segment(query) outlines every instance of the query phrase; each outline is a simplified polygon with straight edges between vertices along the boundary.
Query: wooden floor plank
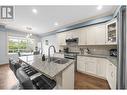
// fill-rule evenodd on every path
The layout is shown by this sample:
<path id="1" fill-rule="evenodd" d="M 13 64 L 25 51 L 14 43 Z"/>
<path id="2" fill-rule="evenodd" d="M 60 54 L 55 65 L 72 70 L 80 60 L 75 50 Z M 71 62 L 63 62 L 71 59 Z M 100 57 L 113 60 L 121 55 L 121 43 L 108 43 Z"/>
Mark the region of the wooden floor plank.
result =
<path id="1" fill-rule="evenodd" d="M 75 77 L 75 89 L 110 89 L 110 88 L 107 81 L 103 79 L 102 79 L 92 76 L 78 72 L 76 72 Z"/>
<path id="2" fill-rule="evenodd" d="M 4 64 L 6 65 L 1 65 L 0 68 L 0 89 L 8 89 L 14 86 L 15 84 L 16 86 L 17 80 L 14 74 L 10 69 L 8 64 Z"/>

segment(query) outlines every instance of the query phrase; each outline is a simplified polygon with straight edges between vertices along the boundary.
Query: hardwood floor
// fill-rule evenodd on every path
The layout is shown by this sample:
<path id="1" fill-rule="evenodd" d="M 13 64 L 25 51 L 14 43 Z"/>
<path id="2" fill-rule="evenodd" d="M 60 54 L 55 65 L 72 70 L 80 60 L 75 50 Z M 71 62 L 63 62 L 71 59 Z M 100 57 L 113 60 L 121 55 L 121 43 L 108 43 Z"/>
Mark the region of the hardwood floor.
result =
<path id="1" fill-rule="evenodd" d="M 4 64 L 6 65 L 0 65 L 0 89 L 8 89 L 14 86 L 15 84 L 16 86 L 17 80 L 15 76 L 11 70 L 10 69 L 8 64 Z"/>
<path id="2" fill-rule="evenodd" d="M 110 89 L 110 87 L 107 81 L 102 79 L 98 78 L 85 74 L 78 72 L 76 72 L 75 77 L 75 89 Z"/>
<path id="3" fill-rule="evenodd" d="M 106 80 L 105 80 L 98 78 L 88 75 L 77 72 L 76 71 L 75 82 L 75 89 L 110 89 L 110 88 Z M 0 89 L 8 89 L 14 86 L 15 84 L 16 86 L 17 80 L 15 76 L 11 70 L 10 69 L 8 64 L 4 65 L 1 65 L 0 68 Z"/>

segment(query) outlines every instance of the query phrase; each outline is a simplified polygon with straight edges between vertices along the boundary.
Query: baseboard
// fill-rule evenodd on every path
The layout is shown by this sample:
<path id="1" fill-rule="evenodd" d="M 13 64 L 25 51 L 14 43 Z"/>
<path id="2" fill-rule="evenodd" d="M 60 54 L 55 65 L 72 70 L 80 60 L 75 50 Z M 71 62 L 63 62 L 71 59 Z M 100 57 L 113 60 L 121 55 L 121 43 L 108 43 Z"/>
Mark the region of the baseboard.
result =
<path id="1" fill-rule="evenodd" d="M 10 64 L 8 63 L 0 63 L 0 66 Z"/>

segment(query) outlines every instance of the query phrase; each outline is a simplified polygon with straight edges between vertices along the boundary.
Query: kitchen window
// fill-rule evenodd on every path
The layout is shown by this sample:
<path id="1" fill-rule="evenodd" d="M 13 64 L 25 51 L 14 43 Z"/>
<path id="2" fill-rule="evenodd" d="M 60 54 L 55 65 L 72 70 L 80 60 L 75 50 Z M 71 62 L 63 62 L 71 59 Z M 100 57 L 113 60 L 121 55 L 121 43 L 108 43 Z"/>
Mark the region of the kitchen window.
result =
<path id="1" fill-rule="evenodd" d="M 8 53 L 12 53 L 23 52 L 28 53 L 29 52 L 33 52 L 35 45 L 35 40 L 30 38 L 20 37 L 18 37 L 8 36 Z"/>

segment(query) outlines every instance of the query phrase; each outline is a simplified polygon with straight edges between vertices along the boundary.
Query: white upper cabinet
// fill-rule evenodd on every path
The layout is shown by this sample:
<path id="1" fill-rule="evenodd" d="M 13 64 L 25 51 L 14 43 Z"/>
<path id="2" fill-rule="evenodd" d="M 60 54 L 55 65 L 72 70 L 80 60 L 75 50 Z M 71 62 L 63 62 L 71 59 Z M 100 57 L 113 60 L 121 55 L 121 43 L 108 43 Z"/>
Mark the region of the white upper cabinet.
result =
<path id="1" fill-rule="evenodd" d="M 106 44 L 117 44 L 117 20 L 115 18 L 114 20 L 107 22 L 106 27 Z"/>
<path id="2" fill-rule="evenodd" d="M 105 35 L 106 33 L 105 24 L 100 24 L 102 25 L 98 25 L 94 28 L 95 30 L 95 44 L 98 45 L 105 45 Z"/>
<path id="3" fill-rule="evenodd" d="M 58 44 L 61 45 L 66 45 L 66 32 L 61 32 L 63 33 L 59 33 L 57 34 Z"/>
<path id="4" fill-rule="evenodd" d="M 82 28 L 79 30 L 78 28 L 79 41 L 78 45 L 86 45 L 87 39 L 86 37 L 87 33 L 86 28 Z"/>
<path id="5" fill-rule="evenodd" d="M 66 32 L 66 39 L 77 38 L 79 38 L 79 30 L 81 29 L 74 29 L 76 30 L 71 30 Z"/>
<path id="6" fill-rule="evenodd" d="M 87 27 L 87 45 L 105 45 L 105 24 L 98 24 L 100 25 L 95 25 Z"/>
<path id="7" fill-rule="evenodd" d="M 117 44 L 117 27 L 116 27 L 117 25 L 116 20 L 111 21 L 106 23 L 103 23 L 99 24 L 86 27 L 73 30 L 68 31 L 61 33 L 58 34 L 58 39 L 59 45 L 66 45 L 66 41 L 64 40 L 74 38 L 79 38 L 79 42 L 78 45 L 100 45 Z"/>
<path id="8" fill-rule="evenodd" d="M 79 38 L 79 33 L 80 35 L 79 31 L 80 33 L 80 29 L 76 29 L 72 31 L 72 37 L 75 38 Z"/>
<path id="9" fill-rule="evenodd" d="M 86 45 L 86 28 L 79 28 L 81 29 L 77 29 L 68 31 L 67 30 L 66 39 L 77 38 L 79 39 L 78 45 Z"/>
<path id="10" fill-rule="evenodd" d="M 95 33 L 94 28 L 96 27 L 90 26 L 88 27 L 86 27 L 87 35 L 87 45 L 95 45 Z"/>
<path id="11" fill-rule="evenodd" d="M 73 38 L 72 33 L 74 32 L 72 31 L 66 31 L 66 39 L 69 39 Z"/>

